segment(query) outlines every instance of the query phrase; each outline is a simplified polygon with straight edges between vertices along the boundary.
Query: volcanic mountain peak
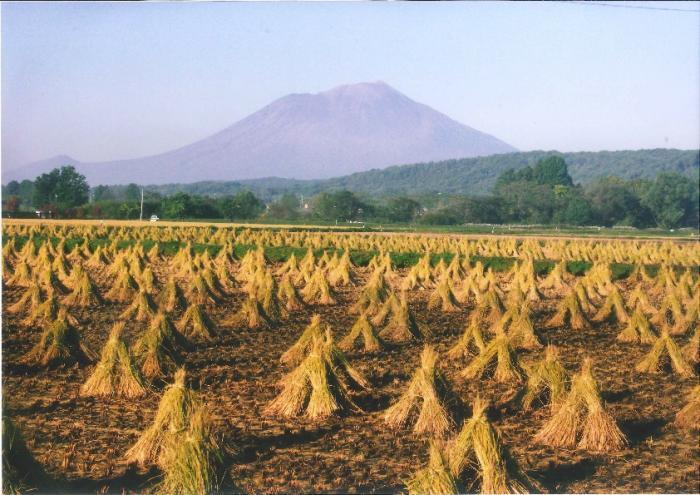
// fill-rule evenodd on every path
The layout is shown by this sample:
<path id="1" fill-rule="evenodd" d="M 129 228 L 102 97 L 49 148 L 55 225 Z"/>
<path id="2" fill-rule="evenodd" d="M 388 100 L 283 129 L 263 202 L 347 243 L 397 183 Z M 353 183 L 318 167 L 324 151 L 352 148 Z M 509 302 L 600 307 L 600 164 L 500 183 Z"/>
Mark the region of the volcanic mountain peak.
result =
<path id="1" fill-rule="evenodd" d="M 278 99 L 254 113 L 208 138 L 165 153 L 135 159 L 96 163 L 81 163 L 67 159 L 85 174 L 92 185 L 135 182 L 153 184 L 207 180 L 234 180 L 273 176 L 305 179 L 333 177 L 398 164 L 488 155 L 516 151 L 513 147 L 493 137 L 459 123 L 424 104 L 417 103 L 385 83 L 380 81 L 338 86 L 316 94 L 294 93 Z M 3 173 L 3 181 L 35 177 L 54 163 L 54 158 Z"/>

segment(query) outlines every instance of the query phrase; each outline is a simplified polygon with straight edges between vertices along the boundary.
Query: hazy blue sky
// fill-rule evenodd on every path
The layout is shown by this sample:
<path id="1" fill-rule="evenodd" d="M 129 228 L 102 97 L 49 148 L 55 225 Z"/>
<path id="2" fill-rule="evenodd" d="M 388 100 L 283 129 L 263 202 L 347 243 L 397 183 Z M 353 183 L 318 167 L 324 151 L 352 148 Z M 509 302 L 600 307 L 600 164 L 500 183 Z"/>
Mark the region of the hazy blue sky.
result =
<path id="1" fill-rule="evenodd" d="M 287 93 L 321 91 L 345 83 L 382 80 L 419 102 L 425 103 L 463 123 L 492 134 L 520 149 L 596 150 L 664 147 L 695 148 L 700 147 L 700 13 L 621 8 L 571 3 L 324 3 L 2 3 L 2 157 L 6 166 L 66 153 L 83 162 L 136 157 L 172 149 L 212 134 Z M 700 2 L 644 3 L 648 6 L 700 10 Z"/>

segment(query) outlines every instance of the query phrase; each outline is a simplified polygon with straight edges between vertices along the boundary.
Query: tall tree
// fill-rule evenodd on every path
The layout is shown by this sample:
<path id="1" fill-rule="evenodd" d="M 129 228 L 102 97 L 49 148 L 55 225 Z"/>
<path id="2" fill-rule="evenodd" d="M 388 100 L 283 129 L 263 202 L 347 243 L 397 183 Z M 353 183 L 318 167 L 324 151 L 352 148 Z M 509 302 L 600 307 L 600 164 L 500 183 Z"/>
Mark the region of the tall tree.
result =
<path id="1" fill-rule="evenodd" d="M 592 207 L 596 223 L 609 227 L 618 224 L 639 227 L 644 226 L 648 221 L 639 199 L 630 188 L 627 182 L 616 177 L 604 177 L 590 185 L 586 192 L 586 196 Z"/>
<path id="2" fill-rule="evenodd" d="M 5 187 L 5 194 L 10 195 L 14 195 L 19 196 L 20 192 L 20 184 L 18 181 L 14 180 L 8 183 Z"/>
<path id="3" fill-rule="evenodd" d="M 564 159 L 559 156 L 551 156 L 538 161 L 533 170 L 533 179 L 539 184 L 553 186 L 560 185 L 569 186 L 573 186 L 573 181 L 568 172 L 568 168 Z"/>
<path id="4" fill-rule="evenodd" d="M 388 202 L 387 208 L 388 214 L 388 218 L 390 221 L 401 222 L 409 222 L 414 220 L 421 210 L 421 205 L 416 201 L 410 198 L 401 196 L 392 198 Z"/>
<path id="5" fill-rule="evenodd" d="M 239 192 L 232 196 L 223 199 L 222 204 L 222 209 L 226 218 L 233 220 L 244 220 L 256 218 L 265 210 L 265 205 L 251 192 L 247 190 Z"/>
<path id="6" fill-rule="evenodd" d="M 55 192 L 57 199 L 59 208 L 70 208 L 82 205 L 88 202 L 89 192 L 89 186 L 85 177 L 77 172 L 73 166 L 66 166 L 60 168 Z"/>
<path id="7" fill-rule="evenodd" d="M 105 185 L 99 185 L 94 187 L 92 191 L 93 193 L 93 197 L 94 201 L 102 201 L 115 199 L 115 195 L 110 187 Z"/>
<path id="8" fill-rule="evenodd" d="M 138 185 L 134 183 L 129 183 L 124 190 L 124 199 L 127 201 L 139 201 L 141 196 L 141 190 Z"/>
<path id="9" fill-rule="evenodd" d="M 503 216 L 502 220 L 508 222 L 521 222 L 539 224 L 545 224 L 551 221 L 553 212 L 555 205 L 555 197 L 553 188 L 546 185 L 542 185 L 532 182 L 521 181 L 511 183 L 502 187 L 499 193 Z"/>
<path id="10" fill-rule="evenodd" d="M 466 198 L 463 204 L 464 217 L 464 221 L 468 223 L 485 223 L 489 224 L 496 223 L 501 223 L 502 219 L 501 205 L 501 201 L 498 197 L 492 196 L 483 196 L 481 197 Z"/>
<path id="11" fill-rule="evenodd" d="M 34 182 L 28 179 L 24 179 L 20 184 L 19 193 L 23 203 L 31 205 L 34 191 Z"/>
<path id="12" fill-rule="evenodd" d="M 676 173 L 661 173 L 650 186 L 642 198 L 643 204 L 649 208 L 658 226 L 669 229 L 685 225 L 697 227 L 699 222 L 698 215 L 698 186 L 689 179 Z"/>
<path id="13" fill-rule="evenodd" d="M 289 192 L 284 194 L 278 199 L 270 204 L 269 209 L 269 216 L 273 218 L 288 220 L 296 219 L 299 215 L 299 207 L 300 201 L 299 197 L 295 194 Z"/>
<path id="14" fill-rule="evenodd" d="M 336 220 L 341 221 L 354 220 L 360 217 L 364 210 L 366 205 L 359 200 L 356 195 L 349 191 L 345 190 L 334 192 L 323 192 L 316 197 L 314 211 L 317 216 L 326 220 Z"/>
<path id="15" fill-rule="evenodd" d="M 50 172 L 42 174 L 35 179 L 34 184 L 33 197 L 32 201 L 35 207 L 39 208 L 43 208 L 57 203 L 56 187 L 59 175 L 59 169 L 54 169 Z"/>
<path id="16" fill-rule="evenodd" d="M 65 166 L 60 168 L 55 168 L 51 172 L 40 175 L 34 182 L 34 189 L 33 202 L 36 207 L 42 207 L 48 205 L 54 205 L 61 209 L 71 208 L 85 204 L 88 200 L 89 187 L 84 176 L 78 173 L 73 166 Z"/>
<path id="17" fill-rule="evenodd" d="M 188 215 L 192 208 L 192 198 L 186 193 L 179 192 L 163 199 L 161 205 L 161 211 L 164 218 L 168 218 L 183 219 Z"/>

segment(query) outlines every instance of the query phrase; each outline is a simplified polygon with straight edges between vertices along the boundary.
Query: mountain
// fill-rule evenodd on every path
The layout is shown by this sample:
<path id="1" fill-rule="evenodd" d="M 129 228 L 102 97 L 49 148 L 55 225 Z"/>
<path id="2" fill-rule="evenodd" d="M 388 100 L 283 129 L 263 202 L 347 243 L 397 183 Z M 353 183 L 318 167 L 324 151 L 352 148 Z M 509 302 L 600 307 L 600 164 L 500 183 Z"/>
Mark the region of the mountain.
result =
<path id="1" fill-rule="evenodd" d="M 24 166 L 7 169 L 3 163 L 2 170 L 2 180 L 3 185 L 12 180 L 19 180 L 28 179 L 33 180 L 36 176 L 62 166 L 69 165 L 74 165 L 77 169 L 81 166 L 80 162 L 69 156 L 65 155 L 59 155 L 50 158 L 34 162 Z"/>
<path id="2" fill-rule="evenodd" d="M 291 94 L 283 97 L 227 128 L 207 138 L 169 152 L 141 158 L 97 163 L 83 163 L 70 159 L 61 164 L 72 164 L 87 177 L 89 184 L 120 184 L 132 182 L 157 184 L 209 180 L 238 180 L 272 176 L 302 179 L 329 178 L 396 164 L 480 156 L 512 152 L 516 149 L 494 137 L 459 123 L 425 105 L 416 102 L 382 82 L 340 86 L 317 94 Z M 62 156 L 3 172 L 3 182 L 34 177 L 49 170 Z"/>
<path id="3" fill-rule="evenodd" d="M 535 151 L 504 154 L 482 157 L 394 166 L 380 170 L 372 170 L 324 180 L 296 180 L 277 178 L 266 178 L 227 182 L 203 182 L 148 186 L 148 190 L 168 195 L 180 191 L 199 195 L 217 196 L 234 193 L 242 189 L 249 189 L 267 202 L 287 191 L 309 196 L 322 191 L 343 189 L 374 196 L 393 194 L 414 195 L 437 192 L 448 194 L 482 195 L 490 192 L 498 176 L 507 169 L 521 169 L 547 156 L 558 155 L 564 158 L 575 183 L 587 184 L 602 176 L 614 176 L 626 179 L 652 179 L 662 172 L 676 172 L 697 180 L 700 169 L 700 150 L 651 149 L 647 150 L 635 150 L 561 153 L 556 151 Z"/>

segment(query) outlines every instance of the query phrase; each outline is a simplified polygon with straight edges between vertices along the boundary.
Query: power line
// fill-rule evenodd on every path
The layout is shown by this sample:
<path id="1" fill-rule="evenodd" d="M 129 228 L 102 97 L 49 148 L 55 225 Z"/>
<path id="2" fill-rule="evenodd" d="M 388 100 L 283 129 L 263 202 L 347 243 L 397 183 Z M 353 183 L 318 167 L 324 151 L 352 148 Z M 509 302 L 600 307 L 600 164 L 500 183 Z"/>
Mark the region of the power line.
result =
<path id="1" fill-rule="evenodd" d="M 558 3 L 585 5 L 619 8 L 635 9 L 650 10 L 669 11 L 695 13 L 700 13 L 700 10 L 685 9 L 666 7 L 657 7 L 637 5 L 626 5 L 622 3 L 614 4 L 589 1 L 573 0 L 566 0 Z"/>

